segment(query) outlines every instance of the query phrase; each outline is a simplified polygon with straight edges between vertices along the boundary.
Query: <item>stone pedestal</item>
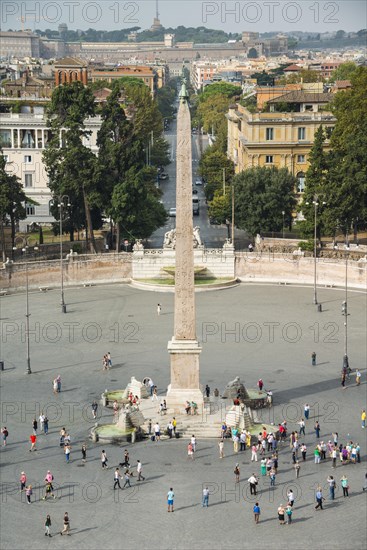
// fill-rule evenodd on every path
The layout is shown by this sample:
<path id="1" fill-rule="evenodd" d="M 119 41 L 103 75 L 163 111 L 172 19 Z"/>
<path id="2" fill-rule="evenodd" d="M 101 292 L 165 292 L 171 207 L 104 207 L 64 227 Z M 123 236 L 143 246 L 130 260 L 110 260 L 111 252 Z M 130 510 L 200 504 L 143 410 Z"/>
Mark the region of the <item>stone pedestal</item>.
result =
<path id="1" fill-rule="evenodd" d="M 168 344 L 168 350 L 170 354 L 171 372 L 171 383 L 168 388 L 167 395 L 167 405 L 169 409 L 173 408 L 175 412 L 182 412 L 186 401 L 194 401 L 198 406 L 198 410 L 201 410 L 203 403 L 203 395 L 200 389 L 199 370 L 199 356 L 202 350 L 197 340 L 178 340 L 173 338 Z"/>

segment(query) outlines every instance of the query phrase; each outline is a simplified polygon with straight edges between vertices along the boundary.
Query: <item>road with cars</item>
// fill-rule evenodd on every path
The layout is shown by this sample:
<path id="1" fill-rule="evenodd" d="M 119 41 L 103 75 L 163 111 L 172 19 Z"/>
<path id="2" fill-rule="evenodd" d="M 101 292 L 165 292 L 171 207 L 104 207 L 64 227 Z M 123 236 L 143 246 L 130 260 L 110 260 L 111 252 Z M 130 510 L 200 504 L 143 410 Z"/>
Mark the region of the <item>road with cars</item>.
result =
<path id="1" fill-rule="evenodd" d="M 228 235 L 228 230 L 226 225 L 211 225 L 209 221 L 207 205 L 205 201 L 204 186 L 199 184 L 201 181 L 198 171 L 201 154 L 200 147 L 200 138 L 203 151 L 208 145 L 208 136 L 204 135 L 192 134 L 192 167 L 193 189 L 197 191 L 195 195 L 199 200 L 199 215 L 194 216 L 194 226 L 199 226 L 202 240 L 206 247 L 222 247 Z M 170 146 L 170 153 L 171 163 L 163 170 L 169 177 L 167 179 L 159 181 L 159 186 L 163 193 L 162 200 L 165 207 L 168 212 L 176 207 L 176 167 L 177 125 L 174 119 L 165 133 L 165 138 L 168 142 Z M 172 214 L 168 219 L 165 225 L 154 232 L 148 241 L 148 245 L 152 248 L 160 248 L 163 246 L 164 234 L 175 227 L 176 219 Z M 244 248 L 249 242 L 243 231 L 236 230 L 235 235 L 236 247 Z"/>

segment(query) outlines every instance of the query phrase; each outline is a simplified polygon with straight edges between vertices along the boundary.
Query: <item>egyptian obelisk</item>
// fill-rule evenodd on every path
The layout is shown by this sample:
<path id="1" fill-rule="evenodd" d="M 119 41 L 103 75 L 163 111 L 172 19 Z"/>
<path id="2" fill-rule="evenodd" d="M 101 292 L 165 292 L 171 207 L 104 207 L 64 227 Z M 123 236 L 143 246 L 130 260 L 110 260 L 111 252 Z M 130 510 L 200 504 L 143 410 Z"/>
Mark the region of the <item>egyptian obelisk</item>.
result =
<path id="1" fill-rule="evenodd" d="M 191 120 L 185 83 L 183 82 L 179 97 L 179 106 L 177 118 L 176 187 L 176 231 L 175 264 L 174 336 L 168 344 L 171 368 L 171 382 L 167 394 L 167 406 L 178 411 L 182 410 L 186 400 L 197 402 L 200 411 L 203 400 L 199 379 L 199 357 L 201 349 L 196 337 L 194 269 L 193 234 L 192 180 Z"/>

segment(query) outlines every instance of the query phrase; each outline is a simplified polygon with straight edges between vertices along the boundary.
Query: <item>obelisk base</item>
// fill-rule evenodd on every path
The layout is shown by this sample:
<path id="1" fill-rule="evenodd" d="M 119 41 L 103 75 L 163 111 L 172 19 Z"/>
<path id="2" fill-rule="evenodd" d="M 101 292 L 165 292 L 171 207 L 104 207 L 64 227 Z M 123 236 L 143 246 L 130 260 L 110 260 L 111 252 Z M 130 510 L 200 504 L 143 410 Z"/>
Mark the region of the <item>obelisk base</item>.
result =
<path id="1" fill-rule="evenodd" d="M 167 395 L 167 407 L 174 410 L 177 413 L 183 413 L 186 401 L 193 401 L 197 404 L 199 413 L 201 412 L 203 404 L 203 394 L 200 388 L 199 371 L 199 356 L 201 352 L 201 347 L 196 340 L 177 340 L 174 337 L 168 344 L 168 350 L 170 354 L 171 370 L 171 383 L 168 388 Z"/>

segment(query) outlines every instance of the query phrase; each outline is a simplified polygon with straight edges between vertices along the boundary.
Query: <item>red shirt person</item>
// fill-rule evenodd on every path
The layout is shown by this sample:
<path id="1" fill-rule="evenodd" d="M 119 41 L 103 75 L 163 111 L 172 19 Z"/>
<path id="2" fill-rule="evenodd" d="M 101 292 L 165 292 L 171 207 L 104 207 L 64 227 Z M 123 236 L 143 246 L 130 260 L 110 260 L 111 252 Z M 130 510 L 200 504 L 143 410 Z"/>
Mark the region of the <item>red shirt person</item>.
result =
<path id="1" fill-rule="evenodd" d="M 35 434 L 31 434 L 30 437 L 31 447 L 30 451 L 36 450 L 35 445 L 36 445 L 37 437 Z"/>

